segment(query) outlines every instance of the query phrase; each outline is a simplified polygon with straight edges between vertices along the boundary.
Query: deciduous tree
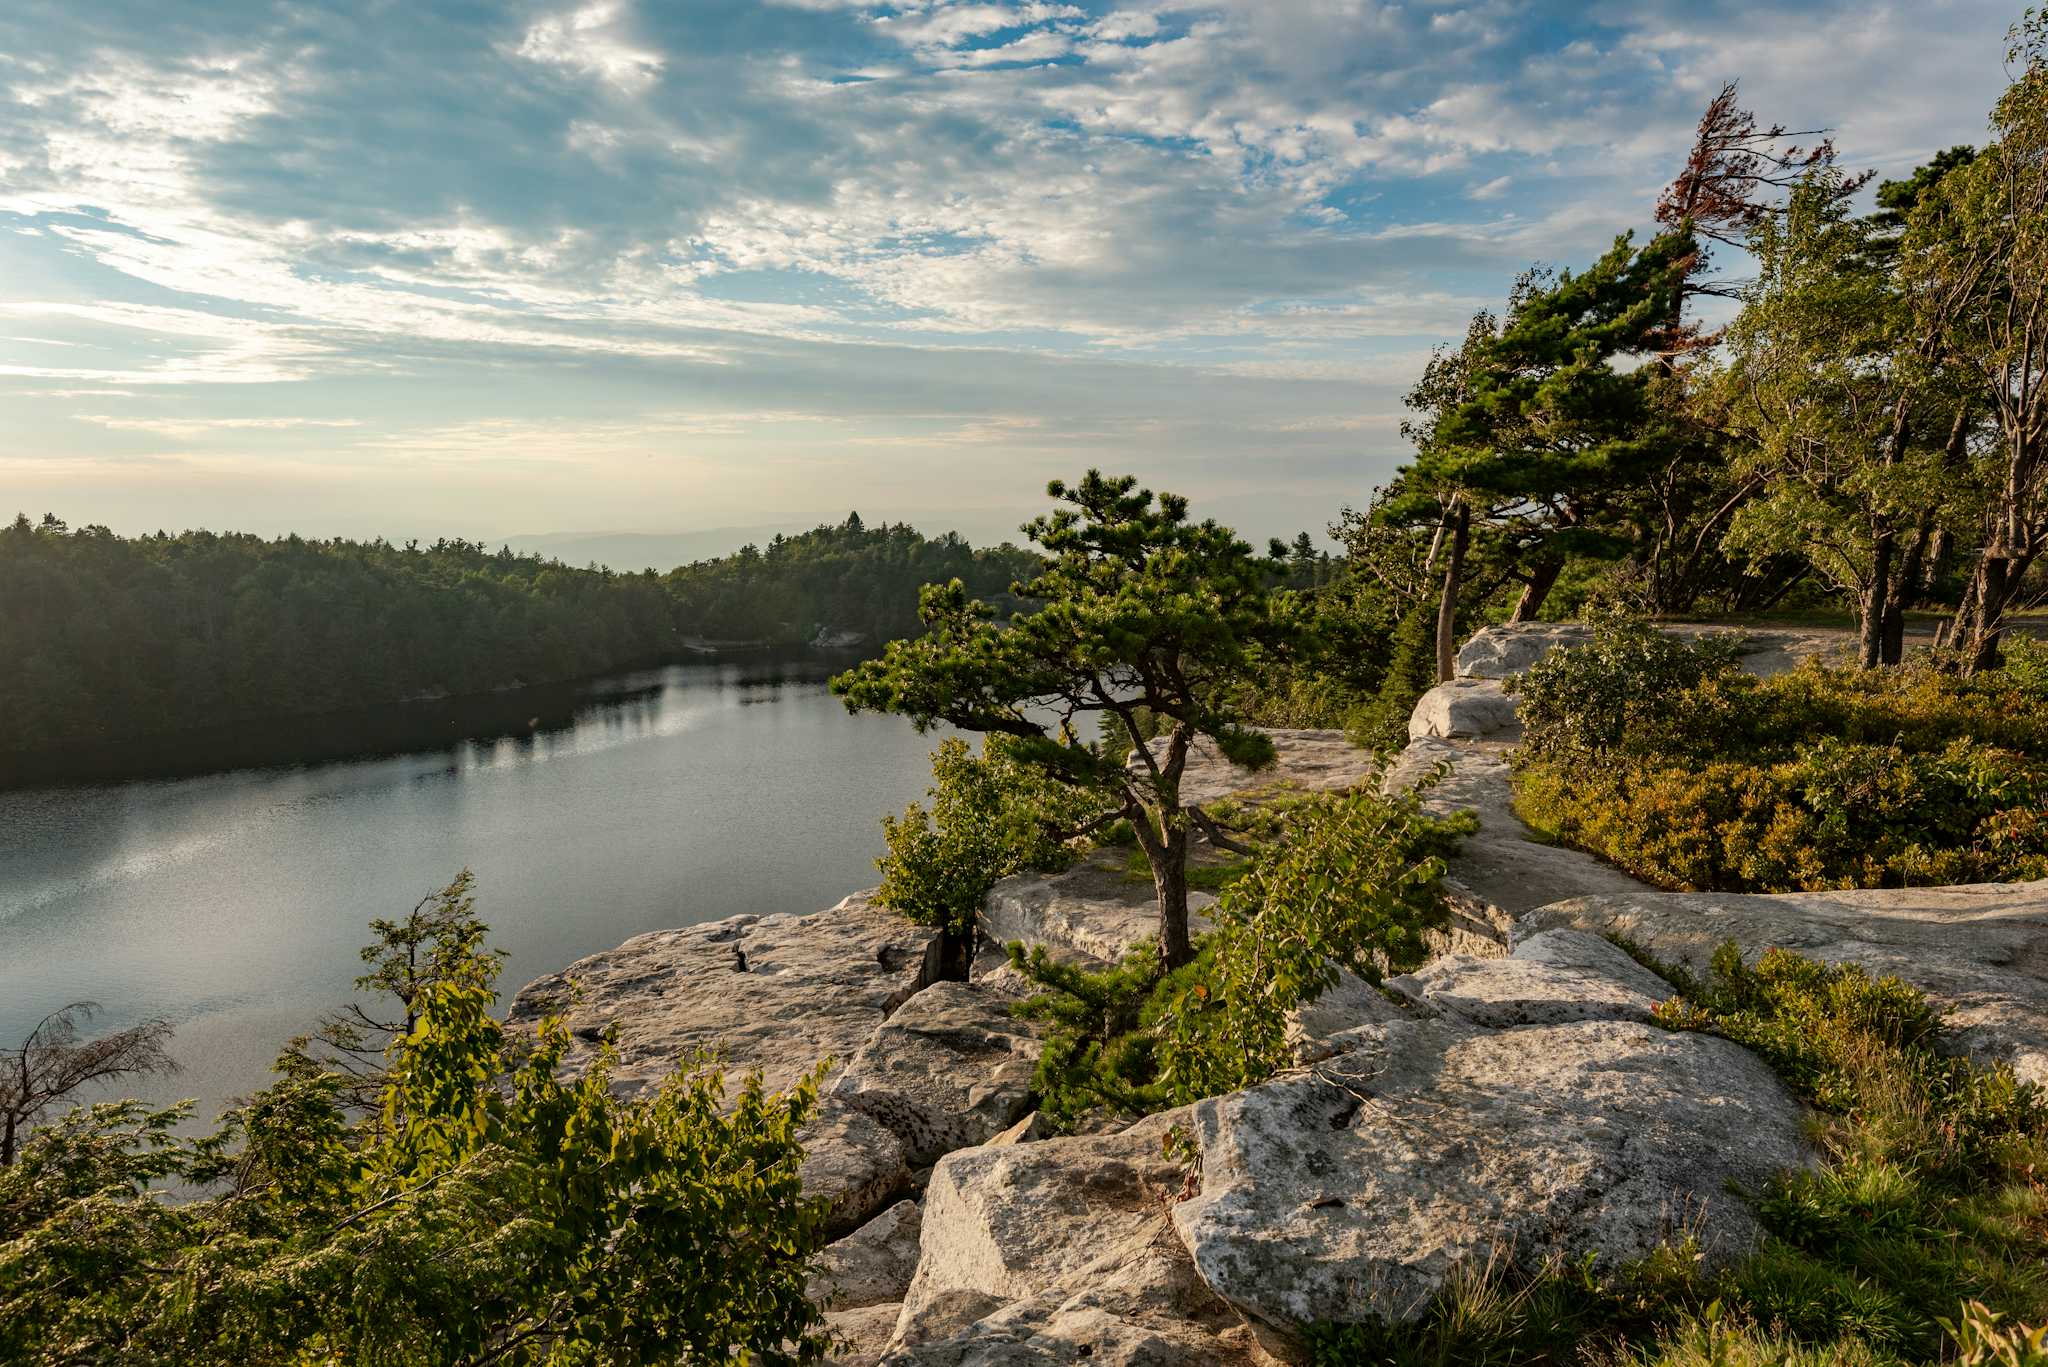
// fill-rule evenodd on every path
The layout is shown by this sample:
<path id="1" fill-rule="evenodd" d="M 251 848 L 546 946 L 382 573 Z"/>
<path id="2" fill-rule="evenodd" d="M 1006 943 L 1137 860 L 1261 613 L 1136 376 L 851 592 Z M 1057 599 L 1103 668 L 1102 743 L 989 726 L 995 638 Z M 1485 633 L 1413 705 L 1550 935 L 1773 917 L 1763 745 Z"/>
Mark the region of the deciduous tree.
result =
<path id="1" fill-rule="evenodd" d="M 1953 633 L 1973 669 L 1997 664 L 1999 643 L 2028 572 L 2048 548 L 2048 13 L 2033 10 L 2011 32 L 2008 59 L 2020 68 L 1991 114 L 1994 140 L 1971 160 L 1946 174 L 1913 212 L 1902 251 L 1901 271 L 1922 325 L 1940 336 L 1947 359 L 1974 376 L 1997 436 L 1981 474 L 1989 495 L 1978 562 Z"/>
<path id="2" fill-rule="evenodd" d="M 0 1050 L 0 1168 L 14 1163 L 22 1139 L 36 1122 L 92 1084 L 177 1071 L 166 1046 L 173 1027 L 159 1017 L 92 1039 L 83 1039 L 81 1030 L 99 1011 L 98 1003 L 77 1000 L 46 1015 L 16 1048 Z"/>

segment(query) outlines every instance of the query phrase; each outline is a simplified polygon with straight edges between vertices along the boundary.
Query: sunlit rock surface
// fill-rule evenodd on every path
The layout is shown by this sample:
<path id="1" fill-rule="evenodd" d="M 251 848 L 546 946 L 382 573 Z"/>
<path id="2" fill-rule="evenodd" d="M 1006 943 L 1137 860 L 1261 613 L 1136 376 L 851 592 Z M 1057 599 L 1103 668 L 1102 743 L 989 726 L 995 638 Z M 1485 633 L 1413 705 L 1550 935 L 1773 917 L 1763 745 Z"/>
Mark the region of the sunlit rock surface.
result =
<path id="1" fill-rule="evenodd" d="M 1521 921 L 1520 936 L 1560 927 L 1624 935 L 1658 958 L 1704 974 L 1716 946 L 1732 939 L 1748 961 L 1776 946 L 1825 962 L 1858 964 L 1875 975 L 1897 975 L 1945 1009 L 1956 1047 L 1976 1060 L 2008 1062 L 2022 1079 L 2048 1085 L 2048 880 L 2028 883 L 1761 895 L 1641 892 L 1573 898 L 1534 910 Z"/>

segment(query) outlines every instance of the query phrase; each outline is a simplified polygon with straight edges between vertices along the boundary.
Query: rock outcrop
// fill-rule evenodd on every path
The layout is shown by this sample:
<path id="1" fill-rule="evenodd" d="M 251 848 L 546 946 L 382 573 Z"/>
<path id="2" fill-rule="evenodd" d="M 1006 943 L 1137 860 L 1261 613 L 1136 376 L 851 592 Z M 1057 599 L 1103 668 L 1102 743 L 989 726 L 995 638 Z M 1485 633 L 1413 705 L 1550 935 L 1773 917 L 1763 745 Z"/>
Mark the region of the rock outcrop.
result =
<path id="1" fill-rule="evenodd" d="M 1163 1217 L 1108 1248 L 1033 1296 L 997 1307 L 954 1332 L 894 1346 L 879 1359 L 895 1367 L 1046 1367 L 1050 1364 L 1086 1364 L 1097 1367 L 1269 1367 L 1272 1362 L 1233 1310 L 1203 1284 L 1186 1250 Z"/>
<path id="2" fill-rule="evenodd" d="M 936 931 L 914 925 L 860 892 L 825 911 L 807 915 L 738 916 L 711 923 L 643 934 L 529 984 L 516 995 L 507 1017 L 513 1024 L 532 1023 L 550 1009 L 562 1009 L 577 1043 L 568 1061 L 574 1067 L 586 1061 L 606 1027 L 616 1027 L 618 1058 L 612 1081 L 621 1090 L 636 1091 L 657 1084 L 691 1050 L 716 1050 L 729 1070 L 760 1070 L 770 1090 L 790 1088 L 823 1058 L 844 1066 L 889 1014 L 932 981 Z"/>
<path id="3" fill-rule="evenodd" d="M 515 997 L 507 1019 L 516 1025 L 533 1023 L 550 1010 L 564 1010 L 576 1043 L 568 1060 L 572 1068 L 586 1063 L 607 1028 L 617 1029 L 618 1059 L 613 1086 L 628 1093 L 654 1086 L 693 1051 L 715 1051 L 722 1066 L 736 1072 L 759 1070 L 771 1091 L 791 1088 L 824 1059 L 841 1069 L 869 1043 L 888 1016 L 931 984 L 937 936 L 857 894 L 826 911 L 808 915 L 742 916 L 708 924 L 645 934 L 527 985 Z M 909 1187 L 915 1148 L 868 1111 L 828 1095 L 805 1132 L 805 1189 L 831 1202 L 830 1228 L 841 1231 L 857 1224 Z"/>
<path id="4" fill-rule="evenodd" d="M 1776 1174 L 1813 1161 L 1802 1135 L 1802 1110 L 1767 1067 L 1740 1047 L 1721 1039 L 1608 1019 L 1493 1031 L 1448 1016 L 1360 1028 L 1330 1060 L 1193 1108 L 1202 1157 L 1201 1191 L 1173 1213 L 1205 1284 L 1249 1315 L 1285 1331 L 1320 1321 L 1409 1320 L 1421 1315 L 1457 1270 L 1504 1258 L 1529 1269 L 1591 1253 L 1612 1265 L 1691 1236 L 1710 1258 L 1725 1259 L 1755 1246 L 1762 1232 L 1740 1191 L 1758 1192 Z"/>
<path id="5" fill-rule="evenodd" d="M 1185 1111 L 1152 1116 L 1118 1134 L 969 1149 L 949 1155 L 935 1167 L 926 1198 L 923 1247 L 886 1362 L 928 1364 L 1243 1362 L 1250 1350 L 1233 1313 L 1202 1282 L 1168 1224 L 1169 1201 L 1182 1191 L 1186 1175 L 1163 1148 L 1162 1138 L 1187 1119 Z"/>
<path id="6" fill-rule="evenodd" d="M 1674 989 L 1603 938 L 1581 932 L 1560 930 L 1529 937 L 1508 957 L 1443 956 L 1417 972 L 1389 980 L 1388 988 L 1418 1005 L 1479 1025 L 1495 1028 L 1561 1024 L 1585 1020 L 1623 1020 L 1647 1023 L 1656 1003 L 1674 995 Z"/>
<path id="7" fill-rule="evenodd" d="M 1372 782 L 1376 768 L 1374 754 L 1353 744 L 1341 730 L 1291 729 L 1264 729 L 1275 748 L 1274 763 L 1253 771 L 1232 764 L 1206 738 L 1198 738 L 1191 748 L 1182 781 L 1182 800 L 1194 804 L 1205 804 L 1233 796 L 1254 801 L 1262 794 L 1345 791 Z"/>
<path id="8" fill-rule="evenodd" d="M 984 1144 L 1016 1123 L 1033 1109 L 1032 1078 L 1041 1045 L 1031 1027 L 1009 1014 L 1009 998 L 962 982 L 940 982 L 915 995 L 882 1023 L 831 1085 L 830 1096 L 875 1120 L 897 1136 L 911 1165 L 926 1166 L 951 1150 Z"/>
<path id="9" fill-rule="evenodd" d="M 1492 924 L 1504 945 L 1509 919 L 1547 903 L 1587 893 L 1624 893 L 1644 890 L 1642 884 L 1585 853 L 1537 841 L 1512 810 L 1506 747 L 1496 744 L 1451 742 L 1435 738 L 1412 740 L 1383 778 L 1389 790 L 1410 787 L 1442 768 L 1444 776 L 1425 796 L 1425 809 L 1442 814 L 1468 810 L 1479 816 L 1480 828 L 1448 863 L 1453 883 L 1495 914 L 1466 917 L 1477 932 Z"/>
<path id="10" fill-rule="evenodd" d="M 1475 739 L 1486 738 L 1510 740 L 1519 736 L 1521 728 L 1517 717 L 1515 700 L 1504 691 L 1499 682 L 1491 679 L 1459 678 L 1437 685 L 1422 696 L 1411 714 L 1408 733 L 1411 738 Z"/>
<path id="11" fill-rule="evenodd" d="M 1875 975 L 1897 975 L 1946 1010 L 1956 1047 L 1976 1059 L 2009 1063 L 2020 1078 L 2048 1085 L 2048 881 L 2019 884 L 1757 895 L 1639 892 L 1568 899 L 1534 910 L 1521 920 L 1518 935 L 1568 928 L 1625 936 L 1658 958 L 1703 974 L 1717 945 L 1732 939 L 1750 961 L 1769 947 L 1786 948 L 1827 963 L 1856 963 Z"/>
<path id="12" fill-rule="evenodd" d="M 1022 874 L 999 881 L 986 897 L 980 919 L 980 932 L 997 945 L 1019 940 L 1028 946 L 1043 945 L 1057 957 L 1077 958 L 1097 965 L 1119 963 L 1133 946 L 1155 940 L 1159 910 L 1150 882 L 1134 878 L 1124 870 L 1125 850 L 1098 851 L 1071 869 L 1056 874 Z M 1190 933 L 1199 934 L 1211 928 L 1204 912 L 1216 899 L 1206 892 L 1189 891 Z"/>
<path id="13" fill-rule="evenodd" d="M 849 1235 L 825 1247 L 808 1287 L 810 1297 L 830 1312 L 885 1305 L 900 1306 L 914 1274 L 919 1256 L 922 1213 L 918 1203 L 906 1200 L 893 1205 Z"/>

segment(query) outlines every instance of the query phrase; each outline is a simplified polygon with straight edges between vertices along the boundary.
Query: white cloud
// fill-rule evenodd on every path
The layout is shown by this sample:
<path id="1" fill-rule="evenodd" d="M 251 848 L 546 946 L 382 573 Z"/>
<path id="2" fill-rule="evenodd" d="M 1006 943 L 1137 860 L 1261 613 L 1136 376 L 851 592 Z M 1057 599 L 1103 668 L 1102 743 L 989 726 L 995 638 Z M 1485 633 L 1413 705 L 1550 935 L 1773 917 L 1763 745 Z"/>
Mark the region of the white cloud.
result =
<path id="1" fill-rule="evenodd" d="M 1086 448 L 1227 469 L 1235 451 L 1277 449 L 1355 483 L 1358 452 L 1393 459 L 1381 415 L 1434 339 L 1454 335 L 1530 261 L 1581 262 L 1645 217 L 1707 94 L 1731 74 L 1764 119 L 1839 124 L 1846 157 L 1890 171 L 1977 131 L 1997 82 L 2004 0 L 1757 7 L 1731 0 L 1381 2 L 1377 0 L 1141 0 L 1105 6 L 987 0 L 787 0 L 737 7 L 528 0 L 422 7 L 402 33 L 238 24 L 210 34 L 137 7 L 122 24 L 82 19 L 59 0 L 18 0 L 1 19 L 0 203 L 0 303 L 21 348 L 0 352 L 0 403 L 192 386 L 176 417 L 96 412 L 180 440 L 333 446 L 386 461 L 486 462 L 509 444 L 577 453 L 819 440 L 890 462 L 927 459 L 962 491 L 1013 452 L 1064 460 Z M 343 386 L 418 407 L 397 428 L 233 428 L 245 408 L 210 385 Z M 739 411 L 833 413 L 815 428 L 670 411 L 679 389 Z M 1142 416 L 1191 411 L 1203 425 L 1145 436 Z M 934 416 L 929 396 L 967 375 L 974 395 Z M 53 412 L 63 440 L 106 438 Z"/>
<path id="2" fill-rule="evenodd" d="M 657 82 L 666 64 L 662 54 L 640 45 L 631 35 L 629 17 L 621 0 L 596 0 L 579 8 L 536 21 L 526 32 L 515 53 L 530 61 L 562 68 L 597 79 L 627 94 L 642 94 Z"/>

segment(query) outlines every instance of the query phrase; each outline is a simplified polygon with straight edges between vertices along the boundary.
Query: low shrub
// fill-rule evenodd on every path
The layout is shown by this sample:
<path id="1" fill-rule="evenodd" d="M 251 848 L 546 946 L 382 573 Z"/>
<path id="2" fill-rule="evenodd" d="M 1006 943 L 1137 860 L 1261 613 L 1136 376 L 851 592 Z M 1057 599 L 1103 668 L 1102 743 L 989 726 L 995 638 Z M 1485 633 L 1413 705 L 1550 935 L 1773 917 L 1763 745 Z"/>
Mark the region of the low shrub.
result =
<path id="1" fill-rule="evenodd" d="M 807 1295 L 828 1203 L 803 1191 L 801 1129 L 815 1113 L 821 1067 L 785 1093 L 769 1093 L 757 1072 L 732 1085 L 705 1057 L 689 1057 L 656 1089 L 632 1098 L 613 1093 L 614 1045 L 608 1036 L 575 1075 L 565 1068 L 572 1035 L 559 1017 L 526 1036 L 494 1018 L 496 958 L 476 942 L 404 1004 L 412 1024 L 386 1048 L 376 1105 L 363 1111 L 346 1104 L 358 1077 L 323 1069 L 301 1050 L 286 1054 L 281 1080 L 242 1103 L 211 1136 L 181 1135 L 190 1104 L 153 1112 L 132 1101 L 78 1107 L 31 1137 L 14 1163 L 0 1168 L 0 1362 L 28 1364 L 190 1364 L 194 1367 L 278 1367 L 319 1362 L 464 1367 L 487 1363 L 815 1362 L 830 1345 L 822 1309 Z"/>
<path id="2" fill-rule="evenodd" d="M 1287 809 L 1277 832 L 1230 884 L 1210 912 L 1217 927 L 1199 941 L 1194 961 L 1166 974 L 1142 946 L 1118 968 L 1090 973 L 1012 944 L 1012 963 L 1046 991 L 1021 1004 L 1017 1011 L 1050 1027 L 1036 1082 L 1042 1111 L 1055 1126 L 1069 1129 L 1095 1108 L 1138 1115 L 1249 1085 L 1288 1063 L 1288 1014 L 1331 988 L 1345 969 L 1371 982 L 1418 965 L 1427 955 L 1427 933 L 1445 923 L 1442 858 L 1477 824 L 1469 814 L 1444 819 L 1423 813 L 1418 791 L 1390 797 L 1364 791 L 1299 800 Z"/>
<path id="3" fill-rule="evenodd" d="M 1647 883 L 1686 890 L 1785 891 L 2016 880 L 2048 876 L 2048 714 L 2025 676 L 1996 672 L 1965 679 L 1926 667 L 1879 671 L 1834 670 L 1816 664 L 1764 681 L 1736 671 L 1725 646 L 1670 640 L 1641 623 L 1609 622 L 1588 646 L 1556 653 L 1530 671 L 1520 688 L 1527 735 L 1515 766 L 1516 810 L 1540 835 L 1599 854 Z"/>
<path id="4" fill-rule="evenodd" d="M 1510 684 L 1519 697 L 1518 712 L 1525 729 L 1525 750 L 1546 756 L 1585 758 L 1652 744 L 1665 733 L 1671 699 L 1732 671 L 1738 655 L 1732 637 L 1716 635 L 1689 641 L 1674 638 L 1639 619 L 1611 616 L 1599 619 L 1592 640 L 1584 646 L 1554 652 Z"/>

